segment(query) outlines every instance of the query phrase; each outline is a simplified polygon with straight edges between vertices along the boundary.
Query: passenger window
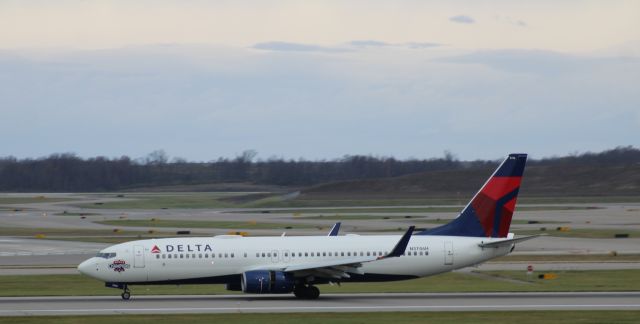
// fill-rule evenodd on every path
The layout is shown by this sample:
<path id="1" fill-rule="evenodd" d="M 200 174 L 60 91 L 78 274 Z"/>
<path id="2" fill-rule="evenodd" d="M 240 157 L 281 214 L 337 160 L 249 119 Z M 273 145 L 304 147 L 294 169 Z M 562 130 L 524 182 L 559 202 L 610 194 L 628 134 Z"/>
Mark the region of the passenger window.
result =
<path id="1" fill-rule="evenodd" d="M 164 254 L 162 254 L 162 259 L 165 259 L 166 257 L 166 255 Z"/>
<path id="2" fill-rule="evenodd" d="M 302 256 L 302 252 L 299 252 L 298 255 L 300 258 Z"/>
<path id="3" fill-rule="evenodd" d="M 160 257 L 160 256 L 158 253 L 156 256 L 156 259 L 159 259 Z"/>
<path id="4" fill-rule="evenodd" d="M 271 253 L 267 253 L 267 257 L 271 257 Z"/>
<path id="5" fill-rule="evenodd" d="M 171 259 L 172 257 L 172 256 L 170 253 L 168 256 L 168 259 Z"/>
<path id="6" fill-rule="evenodd" d="M 324 258 L 326 256 L 326 252 L 323 252 L 322 255 Z"/>
<path id="7" fill-rule="evenodd" d="M 314 252 L 311 252 L 311 257 L 315 256 L 314 255 Z"/>
<path id="8" fill-rule="evenodd" d="M 224 255 L 225 258 L 228 258 L 228 254 L 226 252 Z"/>
<path id="9" fill-rule="evenodd" d="M 230 254 L 231 258 L 234 258 L 234 253 L 232 253 Z"/>
<path id="10" fill-rule="evenodd" d="M 206 258 L 208 258 L 208 254 L 206 252 L 204 256 Z M 213 258 L 213 255 L 212 256 Z"/>
<path id="11" fill-rule="evenodd" d="M 288 253 L 286 251 L 284 254 L 285 257 L 288 257 Z"/>
<path id="12" fill-rule="evenodd" d="M 218 256 L 220 258 L 222 258 L 222 253 L 219 253 Z"/>
<path id="13" fill-rule="evenodd" d="M 263 258 L 264 256 L 265 258 L 265 253 L 264 252 L 261 254 Z"/>
<path id="14" fill-rule="evenodd" d="M 308 257 L 308 252 L 306 252 L 304 253 L 305 257 Z"/>
<path id="15" fill-rule="evenodd" d="M 332 252 L 330 252 L 327 254 L 331 257 L 332 256 Z"/>
<path id="16" fill-rule="evenodd" d="M 184 256 L 188 259 L 189 258 L 189 254 L 187 254 Z"/>
<path id="17" fill-rule="evenodd" d="M 247 253 L 244 253 L 244 257 L 246 258 L 247 257 Z"/>

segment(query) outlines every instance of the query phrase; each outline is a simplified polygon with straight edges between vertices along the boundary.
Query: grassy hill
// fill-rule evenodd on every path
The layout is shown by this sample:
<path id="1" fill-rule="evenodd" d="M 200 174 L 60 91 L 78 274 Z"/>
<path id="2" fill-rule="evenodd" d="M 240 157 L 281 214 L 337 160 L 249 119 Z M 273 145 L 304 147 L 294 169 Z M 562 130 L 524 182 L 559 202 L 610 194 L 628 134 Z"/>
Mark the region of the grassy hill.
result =
<path id="1" fill-rule="evenodd" d="M 299 199 L 335 199 L 341 197 L 364 199 L 370 198 L 375 199 L 382 197 L 393 198 L 414 198 L 427 196 L 444 197 L 468 196 L 475 193 L 493 171 L 494 167 L 482 167 L 465 169 L 427 172 L 392 178 L 344 181 L 325 184 L 311 187 L 302 191 Z M 558 163 L 549 165 L 540 164 L 528 166 L 525 173 L 521 190 L 521 196 L 538 197 L 561 196 L 565 197 L 588 196 L 640 196 L 640 164 L 576 166 L 568 163 Z"/>

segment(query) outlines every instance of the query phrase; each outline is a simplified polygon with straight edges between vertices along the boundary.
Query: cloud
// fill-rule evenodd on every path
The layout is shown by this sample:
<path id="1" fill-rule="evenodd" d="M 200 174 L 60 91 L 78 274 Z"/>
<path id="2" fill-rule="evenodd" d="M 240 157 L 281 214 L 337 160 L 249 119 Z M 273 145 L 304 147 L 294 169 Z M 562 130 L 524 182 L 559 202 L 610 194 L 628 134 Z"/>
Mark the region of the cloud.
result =
<path id="1" fill-rule="evenodd" d="M 253 48 L 263 50 L 275 51 L 290 52 L 342 52 L 346 51 L 346 49 L 335 47 L 330 47 L 311 44 L 298 43 L 288 42 L 274 41 L 269 42 L 265 42 L 259 43 L 254 45 Z"/>
<path id="2" fill-rule="evenodd" d="M 254 148 L 264 156 L 275 155 L 294 158 L 331 158 L 349 154 L 370 154 L 427 157 L 438 156 L 445 148 L 455 152 L 463 159 L 496 158 L 511 150 L 525 150 L 539 157 L 575 151 L 599 150 L 625 144 L 636 137 L 640 121 L 639 103 L 640 59 L 589 58 L 547 51 L 503 50 L 473 52 L 444 59 L 429 59 L 432 55 L 440 57 L 454 51 L 400 50 L 393 44 L 358 53 L 348 52 L 332 55 L 309 55 L 307 51 L 291 51 L 286 56 L 272 50 L 256 55 L 253 49 L 162 46 L 101 51 L 83 51 L 31 58 L 14 53 L 0 54 L 0 111 L 5 122 L 0 130 L 0 156 L 37 157 L 56 152 L 75 152 L 81 156 L 141 156 L 160 147 L 175 156 L 204 161 L 223 156 L 232 156 L 246 148 Z"/>
<path id="3" fill-rule="evenodd" d="M 443 46 L 443 44 L 436 43 L 430 42 L 410 42 L 403 44 L 407 47 L 413 49 L 422 49 L 438 47 Z"/>
<path id="4" fill-rule="evenodd" d="M 594 66 L 602 63 L 602 59 L 583 57 L 545 50 L 533 50 L 508 49 L 504 50 L 491 50 L 479 51 L 463 55 L 439 59 L 441 61 L 466 64 L 480 64 L 485 65 L 497 70 L 506 71 L 512 73 L 523 73 L 541 75 L 558 75 L 572 72 Z"/>
<path id="5" fill-rule="evenodd" d="M 349 42 L 350 45 L 356 47 L 380 47 L 388 46 L 393 45 L 385 42 L 373 40 L 356 40 Z"/>
<path id="6" fill-rule="evenodd" d="M 499 22 L 522 28 L 527 27 L 528 27 L 528 24 L 522 20 L 513 18 L 509 16 L 501 16 L 497 15 L 499 16 L 495 16 L 495 20 Z"/>
<path id="7" fill-rule="evenodd" d="M 449 20 L 456 23 L 469 24 L 474 24 L 475 22 L 475 21 L 472 17 L 464 15 L 456 15 L 458 16 L 453 16 L 449 18 Z"/>
<path id="8" fill-rule="evenodd" d="M 424 49 L 442 46 L 442 44 L 431 42 L 418 42 L 396 43 L 391 43 L 375 40 L 354 40 L 347 43 L 328 46 L 324 46 L 311 44 L 288 42 L 274 41 L 258 43 L 251 47 L 255 49 L 279 52 L 317 52 L 334 53 L 347 52 L 359 50 L 364 50 L 378 48 L 390 48 L 388 47 L 415 49 Z"/>

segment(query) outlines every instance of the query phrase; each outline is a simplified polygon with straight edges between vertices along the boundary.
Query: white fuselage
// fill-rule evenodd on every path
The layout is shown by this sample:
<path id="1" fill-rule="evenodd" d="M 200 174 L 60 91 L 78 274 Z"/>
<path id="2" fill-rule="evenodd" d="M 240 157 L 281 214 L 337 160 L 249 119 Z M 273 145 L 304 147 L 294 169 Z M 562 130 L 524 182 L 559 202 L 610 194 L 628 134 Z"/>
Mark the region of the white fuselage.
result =
<path id="1" fill-rule="evenodd" d="M 115 245 L 104 249 L 98 256 L 87 260 L 78 267 L 82 273 L 106 282 L 129 284 L 197 282 L 224 283 L 246 271 L 259 270 L 278 270 L 294 265 L 317 264 L 372 255 L 380 256 L 387 255 L 401 237 L 396 235 L 362 236 L 356 235 L 336 236 L 248 237 L 222 235 L 213 237 L 175 238 L 140 240 Z M 427 276 L 477 264 L 509 253 L 513 245 L 482 249 L 479 244 L 503 239 L 468 237 L 413 235 L 410 240 L 404 255 L 363 263 L 356 275 L 336 281 L 374 281 L 397 280 Z M 297 277 L 306 276 L 303 271 L 295 273 Z"/>

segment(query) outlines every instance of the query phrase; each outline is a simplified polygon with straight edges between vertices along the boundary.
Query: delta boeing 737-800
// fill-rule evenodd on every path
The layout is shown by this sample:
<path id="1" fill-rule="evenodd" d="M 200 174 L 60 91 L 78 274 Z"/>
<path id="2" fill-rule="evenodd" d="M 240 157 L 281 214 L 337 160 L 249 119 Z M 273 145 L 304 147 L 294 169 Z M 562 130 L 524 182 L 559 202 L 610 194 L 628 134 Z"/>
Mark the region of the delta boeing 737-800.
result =
<path id="1" fill-rule="evenodd" d="M 256 294 L 294 294 L 297 298 L 314 299 L 320 297 L 317 284 L 404 280 L 428 276 L 478 264 L 511 252 L 517 243 L 536 236 L 514 238 L 509 230 L 527 158 L 527 154 L 510 154 L 500 165 L 462 211 L 456 219 L 442 226 L 414 233 L 413 225 L 402 235 L 336 235 L 339 224 L 326 236 L 247 237 L 232 235 L 208 237 L 173 238 L 139 240 L 110 246 L 77 266 L 81 273 L 105 282 L 106 287 L 123 289 L 122 298 L 126 300 L 130 298 L 129 286 L 154 284 L 226 284 L 227 289 Z"/>

